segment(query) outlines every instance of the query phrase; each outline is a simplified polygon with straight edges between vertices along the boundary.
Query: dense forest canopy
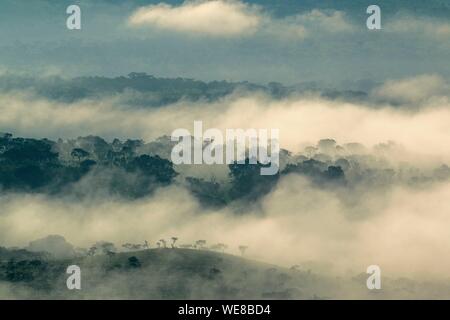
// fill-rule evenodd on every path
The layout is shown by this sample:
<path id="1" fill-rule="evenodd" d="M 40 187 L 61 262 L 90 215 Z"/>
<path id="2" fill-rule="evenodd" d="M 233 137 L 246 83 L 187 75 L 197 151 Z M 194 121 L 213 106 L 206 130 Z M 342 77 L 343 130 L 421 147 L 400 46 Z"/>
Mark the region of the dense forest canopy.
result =
<path id="1" fill-rule="evenodd" d="M 228 165 L 228 178 L 222 179 L 213 174 L 208 177 L 185 174 L 183 166 L 175 166 L 170 160 L 170 152 L 173 144 L 167 136 L 148 143 L 141 140 L 130 140 L 122 141 L 118 139 L 108 142 L 97 136 L 80 137 L 76 139 L 52 141 L 47 139 L 38 139 L 14 137 L 10 134 L 1 134 L 0 139 L 0 186 L 3 192 L 35 192 L 48 194 L 86 196 L 81 187 L 85 183 L 95 186 L 97 192 L 132 199 L 143 197 L 150 194 L 157 188 L 173 184 L 185 185 L 204 205 L 222 206 L 238 200 L 250 203 L 270 192 L 277 183 L 279 179 L 287 175 L 294 174 L 303 176 L 319 187 L 341 190 L 358 189 L 360 192 L 375 186 L 392 186 L 400 183 L 421 185 L 450 179 L 450 169 L 445 163 L 430 170 L 424 171 L 407 164 L 398 167 L 381 156 L 369 155 L 362 145 L 352 144 L 341 146 L 331 139 L 320 140 L 316 146 L 309 146 L 299 154 L 293 154 L 285 149 L 280 151 L 281 171 L 273 176 L 260 176 L 260 164 L 239 164 L 235 163 Z M 379 145 L 383 149 L 395 149 L 395 145 Z"/>

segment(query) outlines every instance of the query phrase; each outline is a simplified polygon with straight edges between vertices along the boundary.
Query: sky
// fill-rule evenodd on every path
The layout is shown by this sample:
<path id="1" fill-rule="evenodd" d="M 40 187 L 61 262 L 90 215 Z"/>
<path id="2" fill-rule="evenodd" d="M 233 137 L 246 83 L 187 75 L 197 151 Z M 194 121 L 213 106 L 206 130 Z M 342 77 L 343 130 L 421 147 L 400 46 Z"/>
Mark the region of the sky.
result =
<path id="1" fill-rule="evenodd" d="M 333 87 L 351 87 L 358 89 L 362 80 L 380 82 L 423 74 L 438 74 L 447 78 L 450 74 L 450 2 L 437 0 L 423 1 L 376 1 L 381 9 L 382 30 L 368 30 L 366 26 L 367 8 L 374 1 L 297 1 L 289 0 L 267 1 L 169 1 L 137 0 L 119 1 L 111 0 L 49 1 L 3 0 L 0 5 L 0 72 L 24 73 L 37 75 L 58 74 L 70 77 L 85 75 L 119 76 L 135 71 L 163 77 L 184 77 L 202 80 L 227 80 L 266 83 L 273 81 L 289 84 L 308 82 L 317 82 Z M 81 7 L 81 30 L 67 30 L 66 25 L 66 7 L 75 3 Z"/>

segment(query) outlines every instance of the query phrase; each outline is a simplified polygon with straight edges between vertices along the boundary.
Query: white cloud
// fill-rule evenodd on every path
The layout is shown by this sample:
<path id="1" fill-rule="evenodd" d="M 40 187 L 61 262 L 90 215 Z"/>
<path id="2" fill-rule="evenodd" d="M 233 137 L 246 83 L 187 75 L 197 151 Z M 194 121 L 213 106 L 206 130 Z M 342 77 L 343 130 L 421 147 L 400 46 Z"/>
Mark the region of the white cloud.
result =
<path id="1" fill-rule="evenodd" d="M 254 33 L 261 21 L 261 17 L 255 8 L 237 1 L 233 1 L 213 0 L 214 1 L 186 1 L 180 6 L 176 7 L 162 3 L 143 7 L 134 12 L 129 19 L 129 23 L 133 26 L 146 25 L 161 29 L 215 36 L 236 36 Z"/>
<path id="2" fill-rule="evenodd" d="M 403 146 L 412 153 L 425 156 L 432 155 L 450 161 L 450 151 L 447 140 L 450 135 L 450 100 L 445 97 L 425 98 L 436 89 L 432 86 L 428 89 L 423 88 L 427 82 L 433 82 L 434 76 L 422 76 L 417 80 L 409 81 L 389 82 L 383 86 L 379 93 L 393 98 L 385 100 L 386 104 L 382 109 L 379 104 L 374 105 L 332 101 L 307 95 L 287 97 L 278 101 L 259 94 L 235 94 L 211 103 L 182 101 L 162 108 L 133 108 L 126 106 L 120 97 L 104 98 L 65 104 L 40 98 L 33 95 L 0 94 L 0 128 L 17 136 L 59 138 L 71 138 L 91 134 L 110 139 L 115 138 L 142 138 L 148 142 L 164 134 L 170 134 L 175 128 L 186 128 L 191 130 L 194 120 L 202 120 L 205 128 L 216 128 L 223 130 L 230 128 L 280 128 L 280 142 L 282 147 L 295 152 L 303 145 L 313 143 L 323 138 L 333 138 L 341 143 L 358 142 L 371 146 L 391 140 Z M 422 89 L 426 91 L 417 95 L 422 101 L 415 105 L 415 111 L 411 113 L 411 108 L 400 108 L 388 105 L 391 99 L 410 99 L 407 94 L 413 94 Z M 434 86 L 438 88 L 439 80 L 434 80 L 438 82 Z"/>
<path id="3" fill-rule="evenodd" d="M 319 28 L 323 30 L 331 33 L 340 32 L 347 32 L 353 30 L 353 26 L 347 21 L 345 17 L 345 13 L 339 11 L 335 11 L 328 13 L 315 9 L 309 12 L 295 16 L 295 20 L 299 23 L 303 25 L 308 26 Z"/>
<path id="4" fill-rule="evenodd" d="M 346 20 L 345 14 L 340 11 L 325 12 L 315 9 L 311 11 L 295 15 L 286 17 L 283 19 L 275 19 L 267 18 L 264 30 L 263 31 L 276 36 L 282 39 L 303 39 L 313 34 L 317 35 L 317 31 L 323 34 L 330 34 L 344 32 L 350 32 L 354 30 L 354 26 Z"/>
<path id="5" fill-rule="evenodd" d="M 443 278 L 450 268 L 450 258 L 447 253 L 450 248 L 448 226 L 450 222 L 449 209 L 450 186 L 448 182 L 425 188 L 395 187 L 387 193 L 375 188 L 371 190 L 370 197 L 363 197 L 349 206 L 340 200 L 334 190 L 318 189 L 300 176 L 290 175 L 283 178 L 274 190 L 260 201 L 260 209 L 247 211 L 245 215 L 236 215 L 229 207 L 218 210 L 202 208 L 187 190 L 173 186 L 157 190 L 155 194 L 138 201 L 122 201 L 115 198 L 74 200 L 38 195 L 10 194 L 0 196 L 2 211 L 0 218 L 0 240 L 3 246 L 25 246 L 29 241 L 51 234 L 60 234 L 76 246 L 88 246 L 100 240 L 112 241 L 118 245 L 125 242 L 142 243 L 146 238 L 154 247 L 157 240 L 175 235 L 180 238 L 180 243 L 192 243 L 198 239 L 207 239 L 208 244 L 223 242 L 229 245 L 229 253 L 238 254 L 237 245 L 244 244 L 249 246 L 249 257 L 286 266 L 314 262 L 330 266 L 339 273 L 351 270 L 362 272 L 369 265 L 375 263 L 381 265 L 388 275 L 393 275 Z M 357 218 L 350 213 L 360 212 Z"/>
<path id="6" fill-rule="evenodd" d="M 396 18 L 391 22 L 387 24 L 385 29 L 389 32 L 406 33 L 412 33 L 419 34 L 439 40 L 446 39 L 450 39 L 450 23 L 441 21 L 437 21 L 430 19 L 419 17 L 402 17 L 400 18 Z"/>
<path id="7" fill-rule="evenodd" d="M 378 99 L 385 100 L 395 103 L 408 104 L 414 104 L 421 103 L 429 99 L 444 96 L 450 91 L 450 85 L 441 77 L 437 75 L 422 75 L 414 77 L 397 80 L 391 80 L 387 81 L 381 86 L 375 89 L 372 93 L 373 96 Z"/>
<path id="8" fill-rule="evenodd" d="M 247 36 L 258 32 L 281 39 L 302 39 L 316 32 L 326 33 L 349 32 L 355 28 L 347 21 L 344 13 L 340 11 L 323 12 L 315 9 L 311 11 L 285 17 L 281 19 L 277 19 L 264 12 L 259 6 L 251 6 L 239 1 L 219 0 L 211 1 L 186 1 L 180 6 L 173 6 L 163 3 L 140 8 L 131 15 L 128 22 L 132 26 L 145 26 L 163 30 L 218 37 Z"/>

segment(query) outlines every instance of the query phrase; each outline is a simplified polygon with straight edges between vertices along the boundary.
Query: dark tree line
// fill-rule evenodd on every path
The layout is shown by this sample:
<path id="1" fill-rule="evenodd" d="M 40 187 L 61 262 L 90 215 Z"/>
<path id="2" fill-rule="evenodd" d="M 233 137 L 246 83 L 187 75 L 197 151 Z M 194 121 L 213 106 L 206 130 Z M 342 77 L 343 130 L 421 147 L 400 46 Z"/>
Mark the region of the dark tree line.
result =
<path id="1" fill-rule="evenodd" d="M 91 141 L 90 147 L 92 151 L 88 151 L 80 147 L 71 148 L 64 156 L 64 147 L 57 143 L 46 139 L 39 140 L 35 139 L 15 138 L 8 134 L 0 135 L 0 186 L 2 190 L 55 193 L 69 191 L 72 186 L 89 175 L 95 180 L 105 182 L 98 185 L 109 191 L 131 197 L 138 197 L 148 194 L 157 187 L 170 184 L 177 174 L 171 162 L 156 155 L 152 156 L 143 154 L 137 154 L 128 145 L 124 145 L 121 150 L 115 152 L 112 145 L 97 137 Z M 110 157 L 113 152 L 116 157 Z M 118 157 L 123 160 L 117 162 Z"/>

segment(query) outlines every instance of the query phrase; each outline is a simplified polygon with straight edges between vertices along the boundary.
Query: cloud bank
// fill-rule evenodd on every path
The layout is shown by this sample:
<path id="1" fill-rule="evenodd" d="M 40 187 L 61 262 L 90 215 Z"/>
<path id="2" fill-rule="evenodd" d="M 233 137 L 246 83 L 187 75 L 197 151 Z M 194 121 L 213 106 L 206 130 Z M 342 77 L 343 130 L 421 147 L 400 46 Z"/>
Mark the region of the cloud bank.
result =
<path id="1" fill-rule="evenodd" d="M 386 30 L 389 32 L 402 33 L 416 34 L 424 37 L 428 37 L 432 39 L 440 41 L 444 40 L 448 40 L 450 37 L 450 23 L 426 17 L 416 16 L 403 16 L 397 15 L 392 18 L 386 26 Z"/>
<path id="2" fill-rule="evenodd" d="M 311 37 L 320 37 L 324 35 L 346 34 L 354 33 L 358 30 L 364 30 L 364 21 L 359 25 L 348 19 L 346 12 L 334 9 L 332 10 L 312 9 L 295 13 L 278 18 L 273 16 L 260 5 L 253 5 L 237 0 L 219 0 L 207 1 L 199 0 L 189 0 L 177 6 L 162 3 L 138 8 L 128 17 L 128 25 L 132 27 L 144 27 L 193 35 L 205 35 L 211 37 L 239 37 L 259 34 L 273 37 L 277 40 L 301 40 Z M 381 32 L 400 35 L 408 33 L 414 36 L 424 37 L 439 41 L 447 39 L 450 35 L 450 23 L 424 16 L 414 16 L 397 13 L 388 19 Z"/>
<path id="3" fill-rule="evenodd" d="M 302 39 L 309 36 L 314 32 L 331 33 L 352 32 L 354 28 L 341 11 L 331 11 L 325 12 L 316 9 L 282 18 L 274 18 L 259 6 L 251 5 L 238 1 L 216 0 L 212 1 L 187 1 L 179 6 L 173 6 L 163 3 L 139 8 L 128 18 L 128 24 L 133 27 L 144 26 L 158 29 L 190 34 L 203 35 L 214 37 L 227 37 L 248 36 L 258 33 L 276 37 L 280 39 Z"/>
<path id="4" fill-rule="evenodd" d="M 379 264 L 387 274 L 415 276 L 420 278 L 448 276 L 450 261 L 445 254 L 448 250 L 448 202 L 450 187 L 448 180 L 430 183 L 392 184 L 388 187 L 360 186 L 366 191 L 345 189 L 343 198 L 340 188 L 326 189 L 315 186 L 299 175 L 290 174 L 283 177 L 276 188 L 240 215 L 228 207 L 217 209 L 204 208 L 184 187 L 178 185 L 158 189 L 154 195 L 134 201 L 112 198 L 92 198 L 79 201 L 63 198 L 58 199 L 37 195 L 10 194 L 0 197 L 0 242 L 4 245 L 26 246 L 29 241 L 51 234 L 60 234 L 77 246 L 87 246 L 99 240 L 108 240 L 118 243 L 152 241 L 177 235 L 182 243 L 191 243 L 199 238 L 207 239 L 209 243 L 224 242 L 230 245 L 230 252 L 237 253 L 237 245 L 249 245 L 249 257 L 287 266 L 297 264 L 328 272 L 360 274 L 369 264 Z M 431 168 L 450 161 L 448 138 L 450 134 L 450 104 L 442 89 L 447 82 L 436 75 L 425 75 L 410 79 L 392 80 L 380 86 L 374 93 L 387 99 L 382 104 L 369 100 L 364 103 L 327 99 L 311 94 L 275 99 L 256 93 L 235 93 L 216 102 L 180 102 L 156 109 L 138 108 L 124 105 L 120 96 L 69 103 L 59 103 L 27 94 L 0 94 L 0 127 L 10 130 L 16 135 L 42 137 L 70 137 L 93 134 L 109 137 L 136 137 L 151 140 L 180 126 L 191 130 L 194 120 L 204 120 L 205 127 L 226 128 L 280 128 L 281 147 L 297 152 L 323 138 L 334 138 L 340 143 L 360 142 L 368 146 L 367 155 L 385 154 L 401 176 L 405 161 L 414 168 Z M 389 103 L 393 99 L 417 103 L 413 108 L 398 107 Z M 390 153 L 389 140 L 401 146 Z M 373 166 L 384 168 L 375 161 Z"/>
<path id="5" fill-rule="evenodd" d="M 373 90 L 372 94 L 375 98 L 387 101 L 392 103 L 403 104 L 411 106 L 416 106 L 432 99 L 444 99 L 449 97 L 450 85 L 445 79 L 438 75 L 434 74 L 429 74 L 397 80 L 389 80 L 379 87 Z"/>
<path id="6" fill-rule="evenodd" d="M 261 22 L 261 17 L 255 9 L 240 2 L 234 1 L 229 1 L 216 0 L 212 1 L 188 1 L 177 7 L 162 3 L 140 8 L 132 14 L 129 20 L 130 25 L 135 26 L 145 25 L 165 30 L 170 30 L 179 32 L 198 33 L 213 36 L 236 36 L 249 34 L 253 33 Z"/>
<path id="7" fill-rule="evenodd" d="M 8 131 L 17 136 L 59 138 L 72 138 L 91 134 L 98 135 L 111 140 L 116 137 L 121 138 L 141 138 L 147 141 L 153 140 L 178 128 L 185 128 L 192 131 L 193 121 L 202 120 L 205 128 L 276 128 L 280 129 L 280 146 L 297 153 L 303 146 L 313 144 L 320 139 L 333 138 L 341 143 L 360 142 L 370 147 L 390 141 L 395 141 L 417 156 L 445 159 L 450 159 L 450 152 L 447 142 L 450 131 L 450 103 L 445 89 L 449 84 L 437 75 L 424 75 L 418 77 L 389 81 L 374 90 L 372 94 L 375 99 L 359 103 L 326 99 L 313 94 L 274 99 L 258 93 L 234 93 L 215 102 L 194 102 L 182 101 L 159 108 L 139 108 L 123 105 L 133 92 L 98 99 L 84 100 L 73 103 L 61 103 L 38 97 L 30 93 L 0 93 L 0 125 L 3 131 Z M 404 103 L 403 107 L 395 106 L 399 102 Z"/>
<path id="8" fill-rule="evenodd" d="M 395 188 L 389 196 L 381 190 L 373 189 L 370 196 L 349 205 L 342 202 L 333 191 L 316 188 L 300 176 L 289 175 L 278 185 L 276 189 L 260 201 L 261 209 L 248 210 L 244 215 L 236 215 L 228 208 L 220 210 L 209 210 L 202 208 L 194 198 L 183 188 L 173 187 L 162 189 L 152 196 L 142 200 L 130 202 L 113 199 L 101 199 L 85 201 L 73 201 L 30 195 L 12 195 L 0 197 L 0 203 L 3 209 L 0 218 L 0 240 L 3 245 L 13 245 L 26 246 L 31 239 L 37 239 L 50 234 L 62 234 L 69 241 L 77 246 L 87 247 L 100 240 L 114 241 L 118 247 L 125 242 L 142 243 L 147 239 L 153 248 L 159 239 L 177 236 L 180 244 L 191 244 L 200 239 L 207 239 L 209 244 L 226 243 L 229 247 L 228 253 L 239 254 L 238 246 L 244 244 L 249 246 L 247 257 L 288 267 L 297 264 L 305 268 L 309 266 L 315 271 L 348 274 L 362 273 L 368 265 L 377 264 L 381 266 L 386 275 L 416 277 L 423 279 L 447 277 L 450 266 L 450 260 L 445 253 L 449 250 L 449 237 L 446 226 L 450 223 L 447 213 L 449 209 L 450 184 L 444 183 L 425 189 L 402 187 Z"/>

